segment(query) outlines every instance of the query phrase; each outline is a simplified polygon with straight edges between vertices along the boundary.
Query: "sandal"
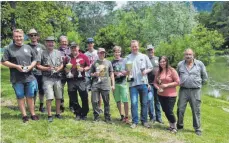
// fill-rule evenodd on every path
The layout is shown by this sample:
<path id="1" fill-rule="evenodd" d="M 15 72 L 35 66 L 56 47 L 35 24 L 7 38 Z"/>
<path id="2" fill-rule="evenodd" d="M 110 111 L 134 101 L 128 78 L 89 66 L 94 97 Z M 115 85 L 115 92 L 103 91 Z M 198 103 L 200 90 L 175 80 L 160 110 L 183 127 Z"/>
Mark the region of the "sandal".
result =
<path id="1" fill-rule="evenodd" d="M 165 129 L 171 131 L 172 131 L 173 128 L 172 127 L 168 127 L 168 128 Z"/>

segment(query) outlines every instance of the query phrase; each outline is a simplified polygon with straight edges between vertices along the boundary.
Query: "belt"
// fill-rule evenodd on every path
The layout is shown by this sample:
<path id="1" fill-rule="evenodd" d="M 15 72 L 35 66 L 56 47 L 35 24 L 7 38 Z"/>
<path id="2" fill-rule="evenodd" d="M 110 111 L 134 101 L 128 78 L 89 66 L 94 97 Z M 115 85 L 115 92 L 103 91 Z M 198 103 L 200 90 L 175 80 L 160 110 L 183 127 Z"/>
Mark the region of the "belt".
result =
<path id="1" fill-rule="evenodd" d="M 191 88 L 183 87 L 179 87 L 182 89 L 201 89 L 199 87 L 195 88 Z"/>

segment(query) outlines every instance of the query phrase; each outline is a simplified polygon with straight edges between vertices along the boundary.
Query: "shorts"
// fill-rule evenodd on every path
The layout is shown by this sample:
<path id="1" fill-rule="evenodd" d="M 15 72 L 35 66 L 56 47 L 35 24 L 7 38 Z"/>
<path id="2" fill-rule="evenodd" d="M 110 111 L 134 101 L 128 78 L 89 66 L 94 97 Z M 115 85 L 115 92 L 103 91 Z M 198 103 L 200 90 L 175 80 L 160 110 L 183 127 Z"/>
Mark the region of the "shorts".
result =
<path id="1" fill-rule="evenodd" d="M 38 90 L 40 95 L 44 95 L 43 85 L 42 76 L 43 75 L 34 75 L 37 81 L 38 85 Z"/>
<path id="2" fill-rule="evenodd" d="M 32 97 L 30 98 L 34 97 L 34 96 L 38 90 L 37 80 L 36 82 L 36 80 L 32 80 L 34 81 L 23 83 L 20 82 L 14 83 L 12 85 L 16 95 L 17 99 L 21 99 L 25 97 L 24 96 L 28 97 Z"/>
<path id="3" fill-rule="evenodd" d="M 126 85 L 120 84 L 115 84 L 115 89 L 113 95 L 116 102 L 121 102 L 119 101 L 124 102 L 128 102 L 128 89 Z"/>
<path id="4" fill-rule="evenodd" d="M 55 96 L 55 99 L 62 99 L 62 87 L 61 80 L 57 78 L 51 78 L 43 77 L 43 87 L 46 98 L 46 100 L 53 100 Z"/>

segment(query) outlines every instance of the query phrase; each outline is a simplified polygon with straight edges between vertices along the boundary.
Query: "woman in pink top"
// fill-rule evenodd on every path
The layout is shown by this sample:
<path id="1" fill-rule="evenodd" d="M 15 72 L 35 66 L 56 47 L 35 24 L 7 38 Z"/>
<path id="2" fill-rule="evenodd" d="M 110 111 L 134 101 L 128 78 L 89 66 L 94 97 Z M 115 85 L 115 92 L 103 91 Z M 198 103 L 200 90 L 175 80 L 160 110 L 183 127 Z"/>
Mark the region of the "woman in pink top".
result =
<path id="1" fill-rule="evenodd" d="M 173 68 L 169 66 L 168 58 L 165 56 L 163 56 L 159 58 L 159 69 L 155 77 L 154 81 L 154 85 L 157 90 L 158 88 L 158 93 L 160 102 L 163 110 L 169 122 L 169 129 L 172 133 L 176 133 L 177 132 L 176 123 L 176 119 L 173 112 L 174 105 L 176 101 L 177 92 L 176 91 L 176 86 L 178 86 L 180 81 L 179 82 L 179 77 L 177 71 Z"/>

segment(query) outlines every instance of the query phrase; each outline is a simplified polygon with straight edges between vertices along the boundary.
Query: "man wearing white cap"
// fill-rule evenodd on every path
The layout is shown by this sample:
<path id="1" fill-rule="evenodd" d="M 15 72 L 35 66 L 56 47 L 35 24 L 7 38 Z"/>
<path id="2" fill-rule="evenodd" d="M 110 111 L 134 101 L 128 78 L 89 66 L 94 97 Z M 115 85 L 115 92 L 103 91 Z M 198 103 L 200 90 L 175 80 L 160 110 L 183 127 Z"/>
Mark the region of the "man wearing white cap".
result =
<path id="1" fill-rule="evenodd" d="M 148 94 L 148 109 L 150 120 L 151 121 L 155 122 L 156 121 L 163 124 L 163 122 L 161 116 L 161 107 L 157 93 L 157 89 L 155 88 L 153 84 L 156 71 L 157 71 L 159 66 L 159 61 L 158 63 L 159 58 L 154 55 L 154 47 L 151 45 L 147 45 L 147 53 L 150 60 L 153 66 L 153 70 L 149 73 L 148 72 L 149 87 L 148 85 L 149 91 L 153 94 Z M 154 115 L 154 111 L 155 109 L 155 113 Z M 149 96 L 150 95 L 152 96 Z"/>
<path id="2" fill-rule="evenodd" d="M 45 46 L 39 43 L 38 44 L 39 36 L 36 30 L 34 29 L 30 29 L 28 33 L 28 35 L 31 41 L 28 45 L 30 45 L 38 57 L 41 56 L 42 51 L 45 50 Z M 35 67 L 34 67 L 32 72 L 37 80 L 39 93 L 40 106 L 39 109 L 40 112 L 44 112 L 45 111 L 43 106 L 44 100 L 44 94 L 42 78 L 42 74 L 40 70 L 39 70 Z M 36 94 L 34 97 L 34 105 L 36 101 Z"/>

